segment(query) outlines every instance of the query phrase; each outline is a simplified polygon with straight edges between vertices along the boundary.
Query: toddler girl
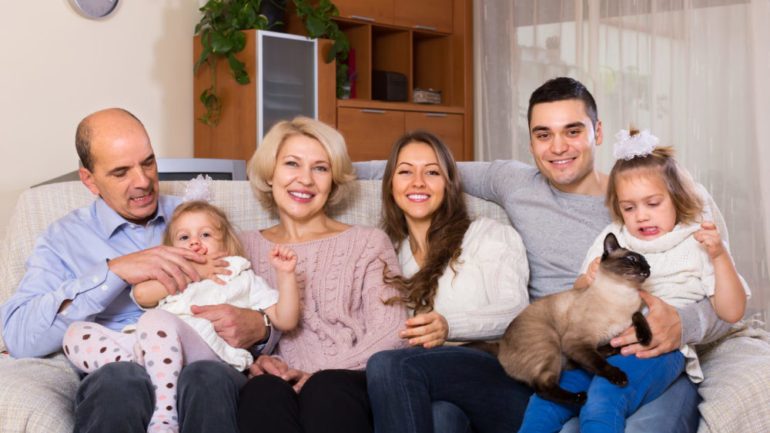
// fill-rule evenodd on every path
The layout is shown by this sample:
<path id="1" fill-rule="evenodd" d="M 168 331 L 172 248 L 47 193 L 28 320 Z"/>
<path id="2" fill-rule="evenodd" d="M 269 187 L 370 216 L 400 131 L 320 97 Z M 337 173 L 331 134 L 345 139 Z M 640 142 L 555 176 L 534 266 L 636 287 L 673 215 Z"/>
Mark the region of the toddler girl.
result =
<path id="1" fill-rule="evenodd" d="M 133 286 L 132 295 L 139 306 L 146 308 L 156 307 L 140 316 L 134 330 L 114 331 L 92 322 L 75 322 L 68 328 L 63 341 L 64 352 L 77 368 L 89 374 L 108 362 L 132 361 L 144 365 L 155 388 L 156 406 L 148 427 L 148 432 L 176 432 L 178 428 L 176 405 L 176 392 L 177 378 L 181 368 L 195 361 L 221 359 L 239 370 L 247 368 L 253 361 L 252 355 L 246 350 L 229 346 L 216 332 L 210 321 L 192 316 L 190 305 L 205 305 L 226 304 L 263 311 L 277 329 L 287 331 L 296 327 L 299 317 L 299 297 L 295 271 L 297 259 L 293 251 L 283 246 L 275 246 L 271 253 L 270 261 L 277 275 L 278 290 L 273 289 L 250 269 L 250 262 L 243 257 L 243 249 L 231 225 L 221 210 L 204 201 L 188 201 L 177 207 L 172 216 L 165 235 L 164 244 L 189 249 L 203 255 L 227 254 L 229 275 L 219 275 L 225 284 L 221 285 L 209 280 L 190 283 L 182 293 L 170 295 L 158 281 L 150 281 Z"/>
<path id="2" fill-rule="evenodd" d="M 614 221 L 597 238 L 589 250 L 582 268 L 584 272 L 575 283 L 576 289 L 591 285 L 602 251 L 604 238 L 610 232 L 614 233 L 621 245 L 644 255 L 651 268 L 650 276 L 643 285 L 644 290 L 677 307 L 709 297 L 718 316 L 723 320 L 733 323 L 741 319 L 744 313 L 748 291 L 736 271 L 729 252 L 712 222 L 697 223 L 703 212 L 702 201 L 689 174 L 676 163 L 671 147 L 657 147 L 657 138 L 647 132 L 620 131 L 615 149 L 616 162 L 609 176 L 607 203 Z M 624 371 L 628 377 L 628 386 L 620 387 L 581 369 L 563 371 L 559 382 L 562 387 L 572 392 L 587 391 L 588 400 L 582 408 L 565 406 L 545 400 L 535 395 L 530 400 L 520 432 L 559 432 L 566 421 L 579 414 L 581 432 L 624 432 L 625 419 L 646 403 L 655 399 L 685 370 L 692 382 L 699 383 L 703 377 L 694 348 L 685 345 L 678 350 L 649 359 L 618 355 L 609 358 L 608 362 Z"/>

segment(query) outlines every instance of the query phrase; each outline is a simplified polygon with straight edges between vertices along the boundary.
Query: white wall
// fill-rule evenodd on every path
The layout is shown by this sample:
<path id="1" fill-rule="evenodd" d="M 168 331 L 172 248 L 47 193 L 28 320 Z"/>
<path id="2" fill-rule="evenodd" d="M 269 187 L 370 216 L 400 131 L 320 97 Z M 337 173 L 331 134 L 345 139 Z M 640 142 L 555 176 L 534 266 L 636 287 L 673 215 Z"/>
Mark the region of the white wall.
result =
<path id="1" fill-rule="evenodd" d="M 7 2 L 3 4 L 3 22 L 0 28 L 0 161 L 4 168 L 0 173 L 0 239 L 4 235 L 8 220 L 18 195 L 29 186 L 78 168 L 74 145 L 75 128 L 80 119 L 89 113 L 105 107 L 118 106 L 128 109 L 144 122 L 158 157 L 189 157 L 193 152 L 192 35 L 199 17 L 197 0 L 122 0 L 115 14 L 104 21 L 88 20 L 77 14 L 67 0 Z"/>

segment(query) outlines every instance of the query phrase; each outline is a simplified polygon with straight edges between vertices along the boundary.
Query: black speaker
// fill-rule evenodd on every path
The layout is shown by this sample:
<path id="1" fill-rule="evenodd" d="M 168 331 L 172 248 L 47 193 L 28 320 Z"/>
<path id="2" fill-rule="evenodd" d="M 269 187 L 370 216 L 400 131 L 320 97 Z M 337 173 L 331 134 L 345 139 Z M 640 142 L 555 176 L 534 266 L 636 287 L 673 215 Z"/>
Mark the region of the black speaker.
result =
<path id="1" fill-rule="evenodd" d="M 388 101 L 407 101 L 407 79 L 405 75 L 395 72 L 375 70 L 373 72 L 372 95 L 372 99 Z"/>

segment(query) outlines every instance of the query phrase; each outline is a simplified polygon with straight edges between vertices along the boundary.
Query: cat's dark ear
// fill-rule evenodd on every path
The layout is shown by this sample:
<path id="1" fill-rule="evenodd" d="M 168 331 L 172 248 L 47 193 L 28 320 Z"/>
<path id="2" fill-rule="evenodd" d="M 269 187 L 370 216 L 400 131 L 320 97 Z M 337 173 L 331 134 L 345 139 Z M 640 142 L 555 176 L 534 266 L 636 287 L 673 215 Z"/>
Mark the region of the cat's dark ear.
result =
<path id="1" fill-rule="evenodd" d="M 610 254 L 616 250 L 621 248 L 615 235 L 611 232 L 605 237 L 604 244 L 604 254 Z"/>

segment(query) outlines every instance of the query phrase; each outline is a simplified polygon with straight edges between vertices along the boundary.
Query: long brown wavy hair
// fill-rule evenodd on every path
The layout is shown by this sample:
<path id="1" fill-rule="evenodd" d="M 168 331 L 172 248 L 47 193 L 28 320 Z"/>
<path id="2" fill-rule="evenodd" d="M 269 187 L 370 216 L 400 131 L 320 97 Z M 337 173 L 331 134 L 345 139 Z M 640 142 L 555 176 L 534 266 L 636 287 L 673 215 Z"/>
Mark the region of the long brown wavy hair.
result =
<path id="1" fill-rule="evenodd" d="M 423 267 L 410 278 L 399 276 L 387 276 L 386 280 L 398 290 L 402 295 L 386 300 L 387 304 L 402 302 L 419 313 L 432 311 L 438 286 L 438 280 L 448 267 L 456 264 L 461 253 L 462 240 L 471 222 L 463 195 L 460 179 L 456 163 L 449 148 L 434 134 L 424 131 L 416 131 L 406 134 L 397 140 L 393 146 L 386 165 L 382 183 L 383 223 L 382 227 L 397 248 L 404 241 L 408 242 L 408 229 L 404 212 L 397 205 L 392 193 L 392 183 L 399 154 L 404 147 L 412 143 L 423 143 L 428 145 L 434 150 L 446 184 L 443 202 L 431 217 L 431 224 L 427 234 L 427 252 Z"/>

